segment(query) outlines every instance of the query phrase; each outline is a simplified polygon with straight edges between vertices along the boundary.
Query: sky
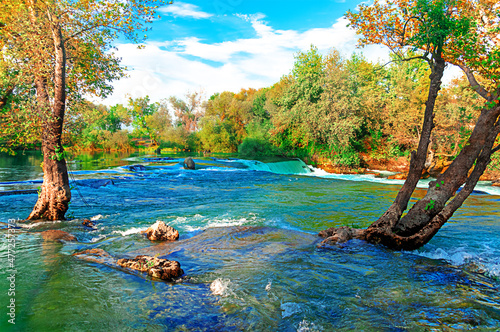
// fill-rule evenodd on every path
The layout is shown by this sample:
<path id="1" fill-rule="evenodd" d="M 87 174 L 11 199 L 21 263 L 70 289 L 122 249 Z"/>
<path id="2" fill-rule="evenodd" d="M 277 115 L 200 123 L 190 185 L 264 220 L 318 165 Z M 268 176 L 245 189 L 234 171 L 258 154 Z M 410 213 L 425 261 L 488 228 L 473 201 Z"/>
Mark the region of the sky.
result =
<path id="1" fill-rule="evenodd" d="M 348 9 L 353 10 L 363 1 L 351 0 L 284 1 L 280 0 L 210 0 L 206 1 L 177 1 L 158 9 L 161 18 L 149 25 L 148 37 L 142 49 L 126 40 L 118 40 L 115 52 L 127 69 L 128 77 L 113 83 L 114 93 L 102 102 L 107 105 L 126 104 L 128 96 L 139 97 L 149 96 L 153 102 L 172 96 L 183 97 L 188 93 L 202 92 L 206 98 L 217 92 L 229 91 L 237 92 L 244 88 L 260 88 L 270 86 L 292 70 L 296 52 L 306 51 L 314 44 L 323 55 L 335 48 L 348 58 L 353 52 L 362 53 L 370 61 L 387 61 L 389 53 L 386 47 L 376 45 L 357 50 L 357 37 L 354 31 L 347 27 L 347 21 L 343 16 Z"/>

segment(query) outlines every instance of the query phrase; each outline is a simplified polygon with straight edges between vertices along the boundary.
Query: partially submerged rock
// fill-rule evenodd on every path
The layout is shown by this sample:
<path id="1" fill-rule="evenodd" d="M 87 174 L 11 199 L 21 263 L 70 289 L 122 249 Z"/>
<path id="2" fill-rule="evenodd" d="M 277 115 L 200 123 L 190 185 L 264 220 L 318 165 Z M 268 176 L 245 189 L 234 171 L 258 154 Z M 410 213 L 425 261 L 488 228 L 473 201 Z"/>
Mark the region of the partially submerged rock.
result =
<path id="1" fill-rule="evenodd" d="M 180 263 L 176 261 L 171 261 L 166 259 L 162 259 L 155 257 L 145 255 L 141 255 L 131 259 L 120 259 L 116 262 L 119 266 L 132 269 L 143 272 L 147 272 L 148 275 L 152 277 L 157 278 L 168 281 L 180 277 L 184 273 L 180 266 Z"/>
<path id="2" fill-rule="evenodd" d="M 176 241 L 179 237 L 179 232 L 172 227 L 167 225 L 162 221 L 158 220 L 155 224 L 148 228 L 145 232 L 148 238 L 152 241 Z"/>
<path id="3" fill-rule="evenodd" d="M 183 164 L 184 166 L 184 168 L 194 170 L 196 169 L 195 164 L 192 158 L 190 157 L 186 157 Z"/>
<path id="4" fill-rule="evenodd" d="M 82 225 L 90 228 L 94 228 L 95 226 L 95 225 L 91 220 L 85 219 L 84 219 L 82 223 Z"/>
<path id="5" fill-rule="evenodd" d="M 111 257 L 111 255 L 102 249 L 96 248 L 92 248 L 94 249 L 89 249 L 79 252 L 72 254 L 72 256 L 87 255 L 91 256 L 104 257 Z"/>
<path id="6" fill-rule="evenodd" d="M 117 268 L 116 259 L 108 253 L 102 249 L 96 248 L 92 248 L 94 249 L 89 249 L 72 254 L 72 255 L 80 259 L 91 262 L 96 263 L 103 264 L 115 268 Z"/>
<path id="7" fill-rule="evenodd" d="M 390 179 L 401 180 L 406 180 L 407 176 L 407 173 L 398 173 L 396 174 L 390 175 L 386 178 Z"/>
<path id="8" fill-rule="evenodd" d="M 41 233 L 41 234 L 44 240 L 49 241 L 62 241 L 60 240 L 69 241 L 75 241 L 77 240 L 75 236 L 71 234 L 61 230 L 47 230 L 42 232 Z"/>
<path id="9" fill-rule="evenodd" d="M 146 169 L 145 165 L 137 164 L 136 165 L 132 165 L 124 166 L 124 168 L 128 169 L 130 171 L 136 172 L 141 171 L 145 171 Z"/>

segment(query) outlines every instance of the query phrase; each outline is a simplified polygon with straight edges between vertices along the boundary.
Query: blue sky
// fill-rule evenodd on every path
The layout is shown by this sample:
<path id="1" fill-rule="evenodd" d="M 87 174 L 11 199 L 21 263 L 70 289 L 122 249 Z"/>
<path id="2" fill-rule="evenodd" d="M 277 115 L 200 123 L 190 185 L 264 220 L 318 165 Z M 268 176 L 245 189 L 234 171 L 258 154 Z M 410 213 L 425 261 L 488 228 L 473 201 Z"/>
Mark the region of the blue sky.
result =
<path id="1" fill-rule="evenodd" d="M 153 102 L 174 95 L 182 98 L 187 92 L 202 91 L 207 98 L 215 92 L 230 91 L 236 92 L 243 88 L 259 88 L 272 85 L 291 70 L 296 52 L 308 49 L 312 43 L 325 55 L 334 47 L 347 57 L 356 50 L 357 37 L 354 32 L 346 26 L 347 22 L 342 16 L 349 8 L 354 10 L 361 1 L 355 0 L 335 1 L 323 0 L 307 2 L 303 1 L 261 0 L 213 0 L 209 1 L 177 1 L 158 10 L 162 18 L 151 24 L 144 50 L 122 39 L 117 45 L 117 55 L 122 58 L 122 64 L 129 68 L 129 77 L 114 83 L 115 92 L 103 102 L 109 105 L 126 102 L 126 95 L 137 97 L 149 95 Z M 368 60 L 387 59 L 389 53 L 383 46 L 371 46 L 362 50 Z"/>

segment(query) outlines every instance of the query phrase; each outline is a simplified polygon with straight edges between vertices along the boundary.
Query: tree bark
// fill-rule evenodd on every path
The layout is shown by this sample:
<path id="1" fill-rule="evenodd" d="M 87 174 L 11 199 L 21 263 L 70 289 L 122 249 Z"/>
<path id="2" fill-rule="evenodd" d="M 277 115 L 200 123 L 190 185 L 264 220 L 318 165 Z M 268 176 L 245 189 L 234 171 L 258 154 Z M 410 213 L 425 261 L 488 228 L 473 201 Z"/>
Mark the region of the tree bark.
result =
<path id="1" fill-rule="evenodd" d="M 430 77 L 431 81 L 424 114 L 424 118 L 417 151 L 412 151 L 408 176 L 393 203 L 383 215 L 374 223 L 369 227 L 375 229 L 382 229 L 389 231 L 393 228 L 400 219 L 403 212 L 407 209 L 408 203 L 415 188 L 422 175 L 427 157 L 428 148 L 430 143 L 430 139 L 433 127 L 434 113 L 433 114 L 434 107 L 441 85 L 441 81 L 445 66 L 445 61 L 438 55 L 435 60 L 435 65 L 431 67 L 432 71 Z"/>
<path id="2" fill-rule="evenodd" d="M 55 22 L 53 22 L 52 29 L 52 38 L 54 43 L 55 57 L 54 84 L 54 98 L 51 106 L 47 89 L 47 83 L 45 79 L 38 77 L 35 82 L 37 91 L 37 102 L 42 114 L 49 110 L 45 120 L 42 137 L 43 167 L 44 176 L 40 194 L 37 203 L 28 218 L 30 220 L 42 219 L 53 220 L 64 220 L 64 216 L 68 208 L 68 204 L 71 198 L 66 162 L 64 156 L 64 150 L 61 142 L 66 102 L 66 56 L 61 27 Z"/>

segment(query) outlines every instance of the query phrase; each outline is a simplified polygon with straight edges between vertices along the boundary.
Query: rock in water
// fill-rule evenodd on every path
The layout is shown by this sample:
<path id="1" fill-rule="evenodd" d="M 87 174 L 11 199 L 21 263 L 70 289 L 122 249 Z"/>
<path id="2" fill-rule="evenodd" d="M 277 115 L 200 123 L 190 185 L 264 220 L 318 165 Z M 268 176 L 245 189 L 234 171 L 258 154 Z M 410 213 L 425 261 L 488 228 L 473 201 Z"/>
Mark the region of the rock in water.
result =
<path id="1" fill-rule="evenodd" d="M 48 230 L 41 232 L 41 234 L 44 240 L 51 241 L 62 241 L 60 240 L 69 241 L 76 241 L 76 237 L 64 231 L 60 230 Z"/>
<path id="2" fill-rule="evenodd" d="M 138 164 L 136 165 L 132 165 L 124 166 L 124 168 L 128 169 L 130 171 L 136 172 L 141 171 L 145 171 L 146 169 L 146 167 L 142 165 Z"/>
<path id="3" fill-rule="evenodd" d="M 184 273 L 180 266 L 180 263 L 176 261 L 171 261 L 166 259 L 162 259 L 155 257 L 145 255 L 141 255 L 131 259 L 118 259 L 117 264 L 123 267 L 145 272 L 150 276 L 164 280 L 171 281 L 172 279 L 180 277 Z"/>
<path id="4" fill-rule="evenodd" d="M 79 252 L 72 254 L 72 256 L 85 255 L 101 257 L 112 257 L 107 252 L 102 249 L 98 248 L 92 248 L 94 249 L 89 249 Z"/>
<path id="5" fill-rule="evenodd" d="M 193 170 L 197 169 L 195 167 L 195 164 L 192 158 L 191 157 L 187 157 L 184 161 L 184 168 Z"/>
<path id="6" fill-rule="evenodd" d="M 145 232 L 148 238 L 152 241 L 176 241 L 179 237 L 179 232 L 172 227 L 167 225 L 162 221 L 158 220 L 155 224 L 148 228 Z"/>
<path id="7" fill-rule="evenodd" d="M 90 228 L 94 228 L 95 226 L 95 225 L 91 220 L 85 219 L 84 219 L 82 223 L 82 225 L 83 225 Z"/>

